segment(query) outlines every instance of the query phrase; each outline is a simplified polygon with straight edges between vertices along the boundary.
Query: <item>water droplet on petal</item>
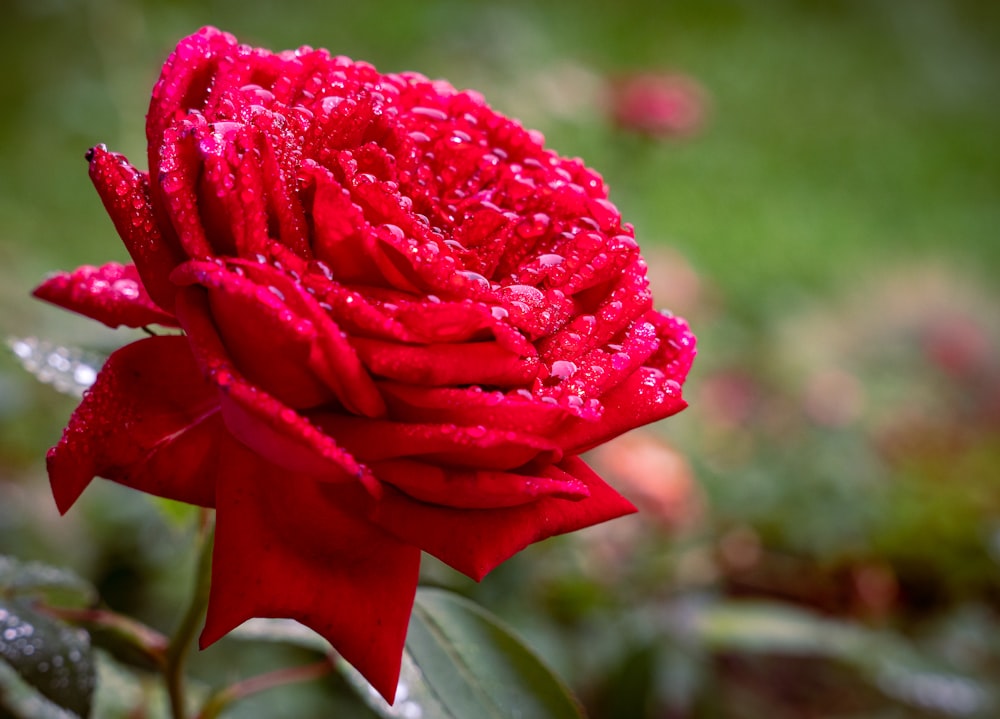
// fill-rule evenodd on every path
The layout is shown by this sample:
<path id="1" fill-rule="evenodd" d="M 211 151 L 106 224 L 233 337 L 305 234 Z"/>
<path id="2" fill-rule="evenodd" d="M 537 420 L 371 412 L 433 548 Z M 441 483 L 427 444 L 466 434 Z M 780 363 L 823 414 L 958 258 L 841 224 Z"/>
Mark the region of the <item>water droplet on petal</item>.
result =
<path id="1" fill-rule="evenodd" d="M 629 365 L 631 358 L 627 352 L 618 352 L 612 356 L 611 363 L 613 369 L 618 370 L 624 369 Z"/>
<path id="2" fill-rule="evenodd" d="M 570 361 L 562 360 L 558 360 L 552 363 L 551 372 L 552 375 L 562 380 L 567 379 L 575 374 L 577 370 L 577 365 Z"/>

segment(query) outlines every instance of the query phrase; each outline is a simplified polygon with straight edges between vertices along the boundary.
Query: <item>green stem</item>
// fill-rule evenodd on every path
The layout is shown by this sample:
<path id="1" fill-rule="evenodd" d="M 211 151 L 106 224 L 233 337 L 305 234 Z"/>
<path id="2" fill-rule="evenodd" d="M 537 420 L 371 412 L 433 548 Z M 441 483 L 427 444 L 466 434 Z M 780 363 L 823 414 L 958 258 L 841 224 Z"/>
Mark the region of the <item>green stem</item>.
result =
<path id="1" fill-rule="evenodd" d="M 330 673 L 334 667 L 329 657 L 321 661 L 307 665 L 283 669 L 252 677 L 233 684 L 217 692 L 207 700 L 196 719 L 215 719 L 233 702 L 263 691 L 295 682 L 304 681 L 324 676 Z"/>
<path id="2" fill-rule="evenodd" d="M 196 569 L 192 595 L 184 615 L 167 648 L 164 666 L 164 676 L 171 709 L 171 719 L 187 719 L 184 685 L 185 676 L 184 665 L 190 648 L 203 621 L 209 597 L 212 551 L 214 541 L 214 524 L 207 512 L 202 518 L 201 544 Z"/>
<path id="3" fill-rule="evenodd" d="M 91 633 L 104 632 L 111 634 L 119 641 L 137 651 L 147 660 L 163 671 L 166 661 L 166 654 L 169 644 L 168 639 L 157 631 L 129 617 L 105 609 L 84 609 L 57 607 L 41 604 L 37 608 L 49 615 L 84 628 Z"/>

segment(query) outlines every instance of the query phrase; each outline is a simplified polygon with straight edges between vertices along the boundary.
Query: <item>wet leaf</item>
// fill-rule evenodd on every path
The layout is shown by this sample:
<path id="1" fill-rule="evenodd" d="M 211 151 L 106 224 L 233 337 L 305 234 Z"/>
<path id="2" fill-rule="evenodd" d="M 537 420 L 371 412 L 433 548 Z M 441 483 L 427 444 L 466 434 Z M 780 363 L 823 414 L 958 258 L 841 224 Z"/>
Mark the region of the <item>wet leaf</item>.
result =
<path id="1" fill-rule="evenodd" d="M 8 556 L 0 555 L 0 597 L 29 596 L 42 596 L 50 603 L 65 606 L 86 605 L 96 600 L 96 590 L 91 584 L 71 571 L 35 562 L 24 562 Z"/>
<path id="2" fill-rule="evenodd" d="M 989 682 L 965 674 L 936 657 L 927 656 L 898 635 L 877 631 L 852 622 L 822 617 L 809 611 L 775 603 L 759 601 L 724 602 L 695 609 L 688 619 L 700 642 L 717 651 L 823 657 L 851 666 L 888 697 L 905 704 L 954 716 L 993 716 L 1000 699 Z"/>
<path id="3" fill-rule="evenodd" d="M 368 706 L 385 719 L 465 719 L 470 716 L 485 719 L 579 719 L 583 714 L 567 688 L 536 655 L 496 618 L 477 605 L 459 596 L 437 589 L 419 588 L 410 623 L 395 702 L 390 706 L 353 667 L 343 660 L 337 662 L 339 670 L 358 691 Z M 292 620 L 270 619 L 252 619 L 229 635 L 240 639 L 283 642 L 325 653 L 330 652 L 330 645 L 315 632 Z"/>
<path id="4" fill-rule="evenodd" d="M 61 708 L 43 697 L 22 679 L 18 673 L 7 664 L 0 662 L 0 717 L 7 719 L 79 719 L 78 715 L 74 713 Z"/>
<path id="5" fill-rule="evenodd" d="M 426 719 L 462 719 L 468 717 L 538 719 L 577 719 L 582 716 L 581 709 L 566 687 L 536 655 L 496 618 L 477 605 L 459 596 L 438 589 L 422 588 L 418 591 L 410 623 L 400 682 L 395 703 L 390 707 L 373 690 L 364 693 L 368 704 L 384 718 L 419 717 Z"/>
<path id="6" fill-rule="evenodd" d="M 2 599 L 0 603 L 0 657 L 18 673 L 25 683 L 33 687 L 43 696 L 55 704 L 85 719 L 89 716 L 96 679 L 89 638 L 86 632 L 71 627 L 37 611 L 25 599 Z"/>

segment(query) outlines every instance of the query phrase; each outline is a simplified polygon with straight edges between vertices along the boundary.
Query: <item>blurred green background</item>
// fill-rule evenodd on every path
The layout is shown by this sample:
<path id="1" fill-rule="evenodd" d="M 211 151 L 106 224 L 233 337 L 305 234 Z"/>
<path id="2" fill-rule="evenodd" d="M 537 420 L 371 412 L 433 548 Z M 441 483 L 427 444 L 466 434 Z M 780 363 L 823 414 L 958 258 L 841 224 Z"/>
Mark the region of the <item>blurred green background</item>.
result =
<path id="1" fill-rule="evenodd" d="M 426 579 L 467 593 L 511 622 L 573 685 L 594 717 L 857 717 L 994 716 L 1000 713 L 1000 154 L 1000 3 L 938 0 L 596 2 L 340 2 L 3 0 L 0 54 L 0 333 L 107 351 L 132 339 L 30 300 L 29 291 L 47 271 L 126 258 L 87 178 L 83 152 L 101 141 L 144 166 L 144 112 L 160 65 L 179 38 L 208 23 L 275 50 L 308 44 L 374 63 L 381 71 L 414 70 L 481 91 L 494 107 L 544 132 L 549 146 L 600 170 L 648 256 L 657 303 L 689 318 L 699 336 L 700 355 L 686 390 L 692 405 L 684 414 L 594 454 L 593 461 L 644 509 L 642 514 L 530 549 L 477 586 L 432 563 Z M 98 583 L 107 604 L 168 630 L 183 596 L 190 529 L 126 490 L 97 482 L 68 517 L 58 518 L 49 497 L 42 459 L 76 402 L 28 376 L 11 352 L 0 355 L 0 552 L 74 568 Z M 701 115 L 687 131 L 650 137 L 613 120 L 617 87 L 636 73 L 661 74 Z M 365 716 L 340 687 L 311 686 L 248 701 L 235 715 L 269 717 Z M 271 654 L 222 649 L 196 666 L 207 682 L 276 662 Z"/>

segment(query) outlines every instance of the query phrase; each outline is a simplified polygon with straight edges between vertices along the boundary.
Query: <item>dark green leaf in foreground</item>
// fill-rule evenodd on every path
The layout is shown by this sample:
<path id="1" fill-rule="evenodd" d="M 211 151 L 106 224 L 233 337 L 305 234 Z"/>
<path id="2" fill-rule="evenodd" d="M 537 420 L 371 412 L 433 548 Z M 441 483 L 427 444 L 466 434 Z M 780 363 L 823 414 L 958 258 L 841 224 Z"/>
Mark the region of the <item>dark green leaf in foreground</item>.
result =
<path id="1" fill-rule="evenodd" d="M 417 717 L 432 719 L 580 719 L 582 711 L 566 687 L 536 655 L 496 618 L 469 600 L 440 589 L 419 588 L 410 623 L 395 703 L 391 706 L 346 662 L 338 660 L 338 668 L 360 693 L 370 708 L 386 719 Z M 329 651 L 329 644 L 314 632 L 291 620 L 256 619 L 244 624 L 231 635 L 242 639 L 285 642 L 322 652 Z"/>
<path id="2" fill-rule="evenodd" d="M 461 597 L 441 590 L 424 588 L 418 591 L 409 628 L 403 675 L 395 706 L 383 716 L 404 716 L 407 703 L 419 704 L 423 719 L 507 719 L 514 716 L 523 719 L 576 719 L 582 716 L 581 709 L 566 687 L 541 660 L 493 616 L 477 605 Z"/>
<path id="3" fill-rule="evenodd" d="M 95 682 L 95 673 L 88 634 L 84 631 L 70 627 L 33 609 L 28 601 L 21 599 L 0 599 L 0 658 L 16 670 L 25 683 L 33 687 L 42 695 L 55 704 L 85 718 L 89 716 Z"/>

